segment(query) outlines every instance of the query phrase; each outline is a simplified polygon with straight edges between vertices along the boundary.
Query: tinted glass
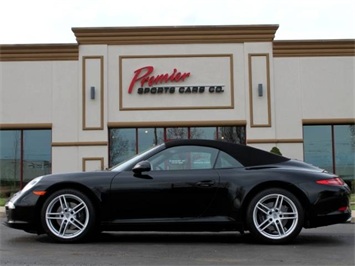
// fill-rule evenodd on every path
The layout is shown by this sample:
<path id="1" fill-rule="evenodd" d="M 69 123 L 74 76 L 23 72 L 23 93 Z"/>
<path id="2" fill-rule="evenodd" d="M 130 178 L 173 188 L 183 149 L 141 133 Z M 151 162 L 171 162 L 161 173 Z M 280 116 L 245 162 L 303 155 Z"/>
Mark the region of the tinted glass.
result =
<path id="1" fill-rule="evenodd" d="M 190 139 L 209 139 L 213 140 L 216 139 L 217 132 L 216 131 L 216 127 L 191 127 L 190 130 Z"/>
<path id="2" fill-rule="evenodd" d="M 0 168 L 1 194 L 4 196 L 8 196 L 8 194 L 17 191 L 29 181 L 35 177 L 51 173 L 51 130 L 0 130 Z"/>
<path id="3" fill-rule="evenodd" d="M 188 137 L 188 128 L 182 127 L 173 127 L 171 128 L 166 128 L 166 138 L 167 140 L 178 139 L 187 139 Z"/>
<path id="4" fill-rule="evenodd" d="M 243 167 L 243 165 L 238 161 L 234 158 L 228 154 L 222 151 L 219 152 L 217 160 L 215 167 L 216 168 L 218 169 L 229 168 Z"/>
<path id="5" fill-rule="evenodd" d="M 332 161 L 332 145 L 331 130 L 331 126 L 327 125 L 321 125 L 319 126 L 304 126 L 304 160 L 309 163 L 331 172 L 333 172 Z"/>
<path id="6" fill-rule="evenodd" d="M 0 175 L 1 189 L 3 196 L 9 196 L 9 194 L 18 190 L 20 186 L 20 172 L 21 144 L 21 131 L 17 130 L 0 130 Z"/>
<path id="7" fill-rule="evenodd" d="M 144 151 L 160 144 L 164 142 L 164 129 L 162 128 L 138 128 L 138 153 L 140 153 Z"/>
<path id="8" fill-rule="evenodd" d="M 353 179 L 355 175 L 354 171 L 355 155 L 355 125 L 334 125 L 334 137 L 335 159 L 335 164 L 336 174 L 337 174 L 345 179 Z"/>
<path id="9" fill-rule="evenodd" d="M 245 131 L 245 127 L 241 127 L 233 126 L 231 127 L 218 127 L 218 139 L 221 140 L 228 142 L 241 144 L 245 144 L 246 142 Z"/>
<path id="10" fill-rule="evenodd" d="M 26 183 L 35 177 L 51 173 L 51 130 L 24 130 L 23 133 L 24 140 L 23 155 L 24 160 L 23 165 L 24 183 Z"/>
<path id="11" fill-rule="evenodd" d="M 126 129 L 111 129 L 110 132 L 110 166 L 117 164 L 131 157 L 133 157 L 136 153 L 136 129 L 134 128 L 130 128 Z"/>
<path id="12" fill-rule="evenodd" d="M 246 144 L 245 133 L 245 126 L 232 126 L 230 127 L 179 127 L 157 128 L 122 128 L 110 129 L 109 154 L 109 166 L 111 167 L 126 160 L 136 153 L 140 153 L 152 147 L 173 139 L 219 139 L 235 143 Z"/>

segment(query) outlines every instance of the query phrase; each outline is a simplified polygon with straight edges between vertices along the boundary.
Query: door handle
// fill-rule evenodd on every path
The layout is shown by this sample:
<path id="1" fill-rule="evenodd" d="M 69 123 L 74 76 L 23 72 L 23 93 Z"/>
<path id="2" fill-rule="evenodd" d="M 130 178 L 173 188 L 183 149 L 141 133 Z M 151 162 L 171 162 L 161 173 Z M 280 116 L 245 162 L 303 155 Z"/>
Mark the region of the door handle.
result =
<path id="1" fill-rule="evenodd" d="M 215 181 L 211 180 L 207 180 L 205 181 L 201 181 L 196 183 L 195 185 L 201 187 L 210 187 L 214 185 L 215 183 Z"/>

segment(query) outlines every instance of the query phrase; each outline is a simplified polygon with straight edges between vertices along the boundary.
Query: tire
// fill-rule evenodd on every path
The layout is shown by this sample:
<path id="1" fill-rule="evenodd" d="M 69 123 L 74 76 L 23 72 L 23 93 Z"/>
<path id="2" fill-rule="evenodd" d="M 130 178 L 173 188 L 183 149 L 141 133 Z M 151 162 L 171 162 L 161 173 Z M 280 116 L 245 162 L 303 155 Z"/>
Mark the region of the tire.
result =
<path id="1" fill-rule="evenodd" d="M 281 244 L 289 242 L 298 236 L 303 226 L 304 216 L 304 210 L 298 199 L 291 193 L 286 190 L 278 188 L 271 188 L 263 191 L 257 194 L 251 201 L 247 209 L 246 222 L 251 233 L 256 239 L 266 243 L 277 244 Z"/>
<path id="2" fill-rule="evenodd" d="M 49 196 L 44 203 L 41 212 L 41 222 L 44 229 L 48 236 L 59 242 L 81 242 L 87 240 L 91 235 L 95 233 L 96 213 L 93 204 L 87 196 L 78 190 L 70 189 L 64 189 L 56 192 Z"/>

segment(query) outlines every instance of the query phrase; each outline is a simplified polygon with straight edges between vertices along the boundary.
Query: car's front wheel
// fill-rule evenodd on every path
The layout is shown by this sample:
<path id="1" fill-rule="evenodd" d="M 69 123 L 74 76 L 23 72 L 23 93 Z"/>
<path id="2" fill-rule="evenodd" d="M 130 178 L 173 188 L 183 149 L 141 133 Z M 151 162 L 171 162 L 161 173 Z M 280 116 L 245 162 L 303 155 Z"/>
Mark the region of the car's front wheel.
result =
<path id="1" fill-rule="evenodd" d="M 77 190 L 71 189 L 64 189 L 54 193 L 47 198 L 42 208 L 41 215 L 41 221 L 45 231 L 48 235 L 57 241 L 62 242 L 74 242 L 86 240 L 94 231 L 95 223 L 95 210 L 93 205 L 89 198 L 83 193 Z"/>
<path id="2" fill-rule="evenodd" d="M 278 244 L 289 242 L 299 234 L 303 226 L 304 214 L 302 206 L 296 196 L 286 190 L 277 188 L 271 188 L 263 191 L 257 194 L 251 201 L 247 210 L 247 224 L 250 231 L 256 238 L 264 242 Z"/>

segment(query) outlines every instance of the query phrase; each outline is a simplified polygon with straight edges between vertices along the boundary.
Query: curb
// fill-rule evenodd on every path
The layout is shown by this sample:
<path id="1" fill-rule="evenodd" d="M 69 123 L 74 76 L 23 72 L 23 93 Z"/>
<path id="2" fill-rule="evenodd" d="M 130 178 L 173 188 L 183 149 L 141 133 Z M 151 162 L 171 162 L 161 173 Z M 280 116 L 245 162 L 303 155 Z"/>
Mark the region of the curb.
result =
<path id="1" fill-rule="evenodd" d="M 5 207 L 4 206 L 0 206 L 0 218 L 5 218 Z"/>
<path id="2" fill-rule="evenodd" d="M 1 206 L 0 207 L 0 218 L 5 218 L 5 207 Z M 352 214 L 351 223 L 355 223 L 355 211 L 352 211 Z"/>

